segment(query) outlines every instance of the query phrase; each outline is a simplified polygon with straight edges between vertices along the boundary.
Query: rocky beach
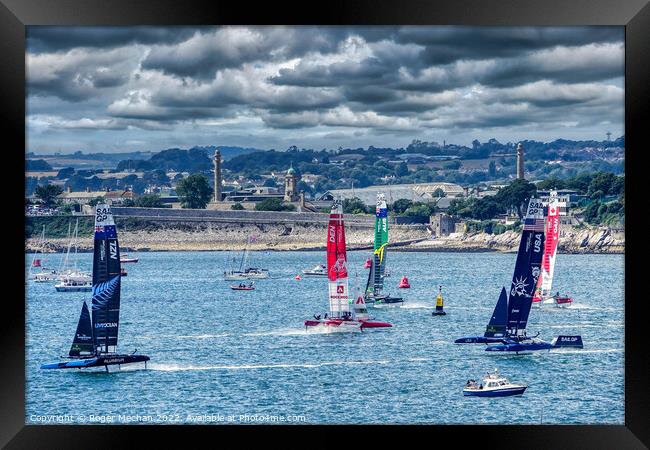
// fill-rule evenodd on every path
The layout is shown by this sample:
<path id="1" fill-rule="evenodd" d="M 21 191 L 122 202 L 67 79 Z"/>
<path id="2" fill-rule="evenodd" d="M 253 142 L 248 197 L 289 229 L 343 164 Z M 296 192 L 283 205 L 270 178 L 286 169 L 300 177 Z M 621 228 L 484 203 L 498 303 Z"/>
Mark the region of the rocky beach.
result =
<path id="1" fill-rule="evenodd" d="M 191 223 L 162 223 L 146 229 L 120 231 L 120 244 L 123 251 L 235 251 L 243 249 L 249 236 L 253 236 L 249 249 L 281 251 L 325 249 L 325 224 L 252 224 L 195 222 Z M 427 225 L 392 225 L 390 232 L 391 246 L 396 251 L 425 251 L 484 252 L 488 251 L 507 252 L 517 252 L 520 233 L 510 230 L 497 235 L 483 233 L 454 233 L 447 237 L 433 238 Z M 558 250 L 563 253 L 624 253 L 625 241 L 624 231 L 603 227 L 568 227 L 562 230 Z M 372 227 L 351 224 L 346 227 L 346 239 L 350 250 L 372 248 Z M 69 243 L 67 238 L 46 238 L 47 251 L 63 252 Z M 91 251 L 93 243 L 91 236 L 79 236 L 78 251 Z M 25 244 L 26 252 L 34 251 L 39 245 L 39 239 L 29 238 Z"/>

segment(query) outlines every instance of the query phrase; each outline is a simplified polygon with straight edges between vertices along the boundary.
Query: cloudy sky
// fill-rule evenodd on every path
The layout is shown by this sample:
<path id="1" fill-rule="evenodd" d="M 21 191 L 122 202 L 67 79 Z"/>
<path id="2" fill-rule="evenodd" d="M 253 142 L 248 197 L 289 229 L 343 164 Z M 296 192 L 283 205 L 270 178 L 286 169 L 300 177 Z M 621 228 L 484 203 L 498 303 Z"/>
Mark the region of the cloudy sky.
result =
<path id="1" fill-rule="evenodd" d="M 607 130 L 617 137 L 624 133 L 624 31 L 622 27 L 515 28 L 434 26 L 420 27 L 273 27 L 29 27 L 27 33 L 27 149 L 36 153 L 156 150 L 172 147 L 188 148 L 197 145 L 224 145 L 284 149 L 292 145 L 314 149 L 346 147 L 406 146 L 414 139 L 469 145 L 473 139 L 512 142 L 527 139 L 550 141 L 559 138 L 604 140 Z"/>

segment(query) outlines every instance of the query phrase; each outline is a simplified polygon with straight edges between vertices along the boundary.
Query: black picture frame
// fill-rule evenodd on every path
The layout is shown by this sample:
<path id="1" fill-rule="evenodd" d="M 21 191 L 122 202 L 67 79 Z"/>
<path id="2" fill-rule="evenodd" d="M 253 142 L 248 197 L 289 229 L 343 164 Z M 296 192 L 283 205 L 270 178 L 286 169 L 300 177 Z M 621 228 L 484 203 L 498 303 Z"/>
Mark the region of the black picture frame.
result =
<path id="1" fill-rule="evenodd" d="M 641 226 L 645 213 L 643 173 L 643 157 L 647 150 L 641 133 L 647 125 L 644 113 L 650 103 L 648 69 L 650 65 L 650 5 L 647 0 L 534 0 L 376 1 L 370 0 L 287 3 L 277 1 L 260 3 L 190 0 L 142 0 L 137 2 L 89 0 L 0 0 L 0 113 L 9 132 L 5 133 L 4 168 L 17 187 L 5 190 L 4 206 L 14 231 L 23 237 L 4 241 L 8 261 L 9 281 L 23 278 L 20 255 L 24 256 L 24 206 L 20 187 L 24 181 L 24 155 L 18 150 L 25 147 L 25 26 L 32 25 L 115 25 L 321 24 L 541 25 L 624 25 L 626 31 L 625 72 L 626 196 L 630 208 L 626 208 L 625 301 L 625 426 L 588 425 L 580 426 L 378 426 L 354 428 L 302 426 L 297 429 L 308 433 L 299 438 L 282 427 L 262 426 L 245 427 L 229 426 L 45 426 L 25 425 L 25 315 L 24 292 L 3 296 L 0 332 L 2 339 L 0 346 L 0 444 L 12 448 L 112 448 L 135 445 L 133 440 L 146 440 L 148 448 L 153 446 L 151 438 L 168 447 L 185 439 L 177 434 L 190 432 L 216 446 L 232 435 L 249 443 L 254 429 L 257 438 L 271 433 L 284 445 L 294 442 L 303 448 L 312 439 L 323 443 L 337 435 L 349 443 L 354 439 L 366 446 L 381 442 L 387 433 L 404 433 L 412 443 L 416 438 L 435 445 L 472 439 L 483 448 L 516 447 L 537 448 L 644 448 L 650 445 L 648 381 L 650 382 L 645 305 L 650 300 L 639 287 L 644 279 L 645 260 L 635 263 L 634 253 L 643 258 L 641 244 L 645 239 Z M 585 380 L 599 383 L 607 380 Z"/>

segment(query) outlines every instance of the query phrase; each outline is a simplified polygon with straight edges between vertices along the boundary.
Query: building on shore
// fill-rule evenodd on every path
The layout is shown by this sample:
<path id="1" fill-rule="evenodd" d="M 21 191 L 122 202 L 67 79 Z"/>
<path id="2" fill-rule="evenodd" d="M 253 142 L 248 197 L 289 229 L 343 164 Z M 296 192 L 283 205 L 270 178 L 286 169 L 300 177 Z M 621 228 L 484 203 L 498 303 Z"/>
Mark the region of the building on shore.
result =
<path id="1" fill-rule="evenodd" d="M 448 236 L 450 234 L 456 232 L 455 228 L 456 222 L 455 218 L 445 213 L 437 213 L 430 217 L 430 226 L 433 232 L 436 237 Z"/>
<path id="2" fill-rule="evenodd" d="M 317 197 L 314 203 L 318 204 L 322 202 L 331 202 L 334 198 L 339 197 L 343 199 L 359 198 L 367 206 L 374 207 L 376 203 L 376 197 L 377 193 L 384 193 L 389 204 L 401 199 L 406 199 L 416 202 L 422 202 L 426 203 L 431 202 L 441 201 L 447 198 L 448 200 L 442 203 L 447 203 L 450 199 L 464 196 L 465 192 L 462 186 L 453 183 L 439 182 L 431 183 L 402 184 L 388 185 L 378 185 L 361 188 L 329 190 Z M 444 197 L 438 198 L 439 189 L 444 193 Z"/>
<path id="3" fill-rule="evenodd" d="M 108 188 L 102 191 L 91 191 L 89 188 L 84 191 L 74 192 L 69 188 L 57 197 L 62 200 L 63 203 L 77 203 L 83 205 L 98 197 L 103 197 L 112 204 L 122 204 L 126 199 L 134 200 L 137 196 L 129 189 L 111 190 Z"/>

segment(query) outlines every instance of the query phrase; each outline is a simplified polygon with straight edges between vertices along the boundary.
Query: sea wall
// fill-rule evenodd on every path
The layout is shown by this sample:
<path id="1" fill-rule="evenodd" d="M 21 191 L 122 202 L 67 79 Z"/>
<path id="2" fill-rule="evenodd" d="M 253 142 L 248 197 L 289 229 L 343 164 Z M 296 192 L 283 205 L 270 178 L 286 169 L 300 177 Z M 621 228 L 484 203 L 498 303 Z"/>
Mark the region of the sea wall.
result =
<path id="1" fill-rule="evenodd" d="M 144 214 L 127 216 L 121 213 L 123 209 L 134 210 L 138 208 L 114 208 L 118 225 L 120 244 L 124 248 L 142 251 L 186 251 L 239 250 L 245 247 L 247 239 L 252 235 L 254 241 L 249 247 L 254 250 L 312 250 L 325 248 L 327 215 L 292 213 L 254 213 L 237 217 L 209 214 L 204 217 L 195 214 L 144 218 Z M 429 227 L 425 225 L 399 225 L 391 224 L 390 229 L 391 247 L 398 251 L 460 251 L 467 252 L 490 251 L 510 252 L 517 251 L 520 233 L 510 231 L 497 235 L 478 233 L 454 234 L 448 237 L 432 239 Z M 559 245 L 560 253 L 624 253 L 624 231 L 607 228 L 584 227 L 562 229 Z M 349 249 L 367 249 L 373 246 L 373 215 L 346 217 L 346 237 Z M 47 248 L 51 251 L 61 251 L 68 246 L 67 238 L 47 238 Z M 93 243 L 91 234 L 80 236 L 78 243 L 80 251 L 91 251 Z M 38 244 L 38 239 L 31 238 L 26 240 L 26 251 L 33 251 Z M 137 227 L 121 227 L 127 218 L 137 223 Z M 210 211 L 216 213 L 224 211 Z M 251 212 L 235 211 L 241 213 Z"/>

